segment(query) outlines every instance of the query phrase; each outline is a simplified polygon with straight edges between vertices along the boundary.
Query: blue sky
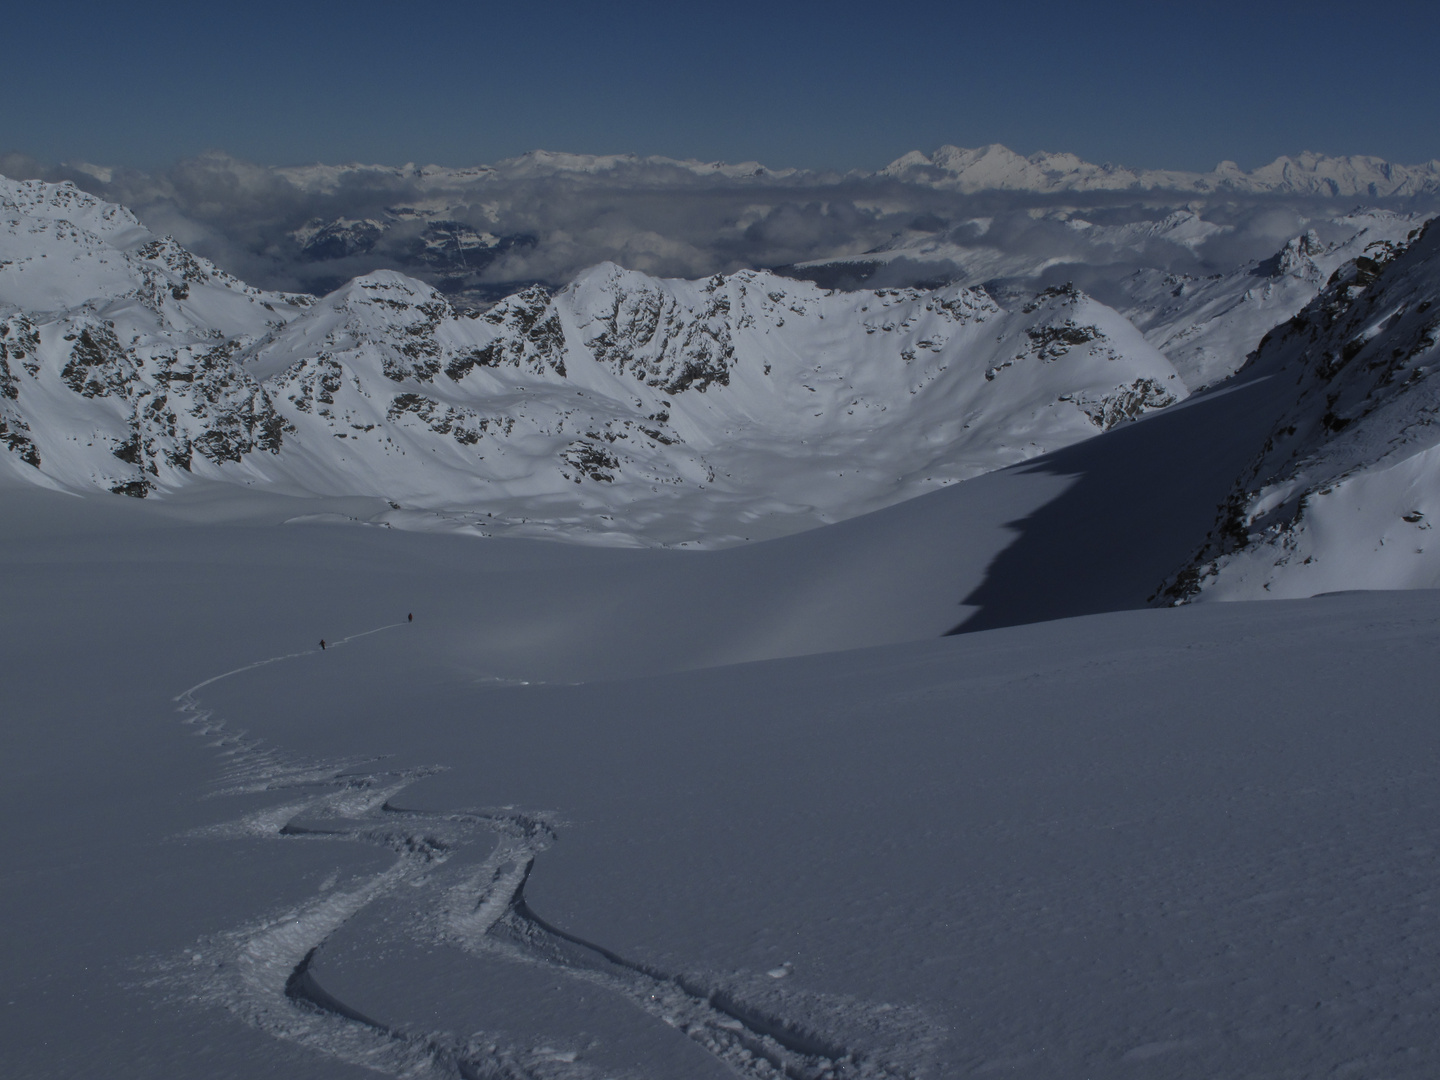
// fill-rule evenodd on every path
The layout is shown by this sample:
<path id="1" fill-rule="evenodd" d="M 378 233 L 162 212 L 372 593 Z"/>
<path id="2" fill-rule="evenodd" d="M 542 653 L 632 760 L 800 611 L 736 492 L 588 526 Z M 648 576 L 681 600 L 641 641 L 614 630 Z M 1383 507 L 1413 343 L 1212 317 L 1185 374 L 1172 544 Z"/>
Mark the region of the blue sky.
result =
<path id="1" fill-rule="evenodd" d="M 466 164 L 496 160 L 534 148 L 669 155 L 819 168 L 876 168 L 910 149 L 1002 142 L 1019 151 L 1070 150 L 1092 160 L 1205 170 L 1226 156 L 1250 169 L 1284 152 L 1371 153 L 1408 164 L 1440 157 L 1440 93 L 1433 75 L 1440 11 L 1423 3 L 1121 3 L 751 2 L 701 3 L 373 3 L 98 4 L 53 2 L 7 5 L 0 146 L 49 161 L 78 160 L 152 168 L 213 148 L 269 164 L 348 160 Z"/>

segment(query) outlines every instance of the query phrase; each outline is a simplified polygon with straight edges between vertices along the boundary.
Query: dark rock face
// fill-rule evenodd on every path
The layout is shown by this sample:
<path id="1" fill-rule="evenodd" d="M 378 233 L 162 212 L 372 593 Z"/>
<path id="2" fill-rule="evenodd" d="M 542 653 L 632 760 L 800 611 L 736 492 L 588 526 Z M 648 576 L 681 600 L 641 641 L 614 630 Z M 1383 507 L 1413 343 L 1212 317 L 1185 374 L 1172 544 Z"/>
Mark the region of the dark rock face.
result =
<path id="1" fill-rule="evenodd" d="M 407 414 L 415 417 L 436 434 L 449 435 L 462 445 L 475 445 L 486 434 L 493 431 L 508 436 L 515 425 L 512 418 L 486 418 L 470 410 L 444 404 L 418 394 L 406 393 L 394 396 L 387 412 L 387 419 L 393 422 L 402 420 Z"/>
<path id="2" fill-rule="evenodd" d="M 482 348 L 470 350 L 454 358 L 446 367 L 446 374 L 456 382 L 477 366 L 494 368 L 509 365 L 541 374 L 550 371 L 562 377 L 566 377 L 565 356 L 565 336 L 558 314 L 553 310 L 551 293 L 542 286 L 532 286 L 502 301 L 479 318 L 500 329 L 502 335 Z"/>
<path id="3" fill-rule="evenodd" d="M 30 428 L 18 409 L 21 373 L 33 376 L 38 370 L 39 336 L 29 319 L 17 313 L 0 322 L 0 442 L 27 464 L 39 468 L 41 458 L 30 434 Z"/>
<path id="4" fill-rule="evenodd" d="M 84 397 L 128 396 L 137 372 L 136 362 L 120 344 L 111 326 L 101 323 L 85 323 L 77 327 L 78 333 L 65 335 L 65 340 L 74 342 L 70 350 L 70 358 L 61 371 L 61 378 L 69 388 Z"/>
<path id="5" fill-rule="evenodd" d="M 582 440 L 571 444 L 561 455 L 562 460 L 576 472 L 573 478 L 575 483 L 581 483 L 581 476 L 597 481 L 612 482 L 616 471 L 620 468 L 620 463 L 613 453 L 594 441 Z"/>
<path id="6" fill-rule="evenodd" d="M 341 217 L 328 222 L 323 219 L 313 219 L 301 229 L 292 234 L 300 244 L 302 256 L 308 261 L 319 261 L 342 258 L 370 252 L 387 229 L 383 222 L 371 219 L 353 220 Z"/>
<path id="7" fill-rule="evenodd" d="M 705 306 L 697 312 L 684 310 L 674 298 L 655 289 L 616 290 L 612 309 L 600 320 L 598 330 L 584 342 L 599 362 L 672 395 L 691 388 L 703 393 L 709 385 L 728 385 L 735 352 L 729 324 L 730 301 L 723 293 L 724 279 L 718 275 L 707 282 Z"/>
<path id="8" fill-rule="evenodd" d="M 1071 347 L 1086 344 L 1103 336 L 1096 326 L 1078 326 L 1068 320 L 1059 326 L 1044 326 L 1027 329 L 1027 335 L 1035 347 L 1037 356 L 1043 361 L 1053 361 L 1065 355 Z"/>
<path id="9" fill-rule="evenodd" d="M 1150 410 L 1166 407 L 1175 403 L 1175 397 L 1159 382 L 1150 378 L 1141 378 L 1097 402 L 1082 402 L 1081 406 L 1093 423 L 1104 431 L 1109 431 L 1120 424 L 1137 418 Z"/>
<path id="10" fill-rule="evenodd" d="M 154 485 L 143 477 L 157 477 L 164 466 L 190 472 L 196 455 L 216 464 L 240 462 L 247 454 L 259 451 L 279 453 L 287 428 L 265 388 L 233 361 L 239 343 L 233 341 L 209 348 L 201 345 L 137 352 L 122 345 L 109 324 L 81 318 L 61 338 L 71 344 L 59 376 L 63 384 L 84 399 L 112 399 L 128 407 L 127 435 L 112 445 L 112 457 L 134 468 L 140 477 L 123 478 L 110 489 L 143 497 Z M 7 417 L 4 439 L 25 460 L 38 465 L 38 457 L 23 420 Z M 0 393 L 8 383 L 0 378 Z"/>

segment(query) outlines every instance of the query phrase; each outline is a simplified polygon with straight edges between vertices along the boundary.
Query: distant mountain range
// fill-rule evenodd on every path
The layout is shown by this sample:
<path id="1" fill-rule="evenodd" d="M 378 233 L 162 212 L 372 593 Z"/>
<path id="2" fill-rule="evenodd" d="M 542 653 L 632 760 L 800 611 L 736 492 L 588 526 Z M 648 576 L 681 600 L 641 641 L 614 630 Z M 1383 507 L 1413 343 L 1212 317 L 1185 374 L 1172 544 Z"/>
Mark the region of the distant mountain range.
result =
<path id="1" fill-rule="evenodd" d="M 967 192 L 1018 191 L 1041 193 L 1105 191 L 1158 191 L 1375 198 L 1405 197 L 1440 192 L 1440 159 L 1413 166 L 1393 164 L 1375 156 L 1329 156 L 1306 152 L 1294 157 L 1281 156 L 1269 164 L 1247 173 L 1232 161 L 1224 161 L 1208 174 L 1169 170 L 1139 170 L 1113 164 L 1095 165 L 1069 153 L 1037 153 L 1026 158 L 997 143 L 975 149 L 944 146 L 929 155 L 918 152 L 906 154 L 875 175 L 906 182 Z"/>
<path id="2" fill-rule="evenodd" d="M 970 193 L 997 191 L 1044 193 L 1108 191 L 1261 194 L 1356 198 L 1400 198 L 1440 192 L 1440 160 L 1408 166 L 1367 155 L 1328 156 L 1307 151 L 1292 157 L 1286 155 L 1247 173 L 1232 161 L 1222 161 L 1210 172 L 1134 168 L 1115 164 L 1093 164 L 1072 153 L 1039 152 L 1025 157 L 998 143 L 975 148 L 944 145 L 929 154 L 913 150 L 878 171 L 821 172 L 792 168 L 773 169 L 753 161 L 732 164 L 657 156 L 576 154 L 536 150 L 495 164 L 466 167 L 409 164 L 392 166 L 359 163 L 278 167 L 268 170 L 300 191 L 331 194 L 347 184 L 400 181 L 439 191 L 512 181 L 593 178 L 663 185 L 712 181 L 762 185 L 813 185 L 858 180 L 885 180 Z M 118 173 L 110 167 L 79 163 L 71 167 L 108 185 Z"/>

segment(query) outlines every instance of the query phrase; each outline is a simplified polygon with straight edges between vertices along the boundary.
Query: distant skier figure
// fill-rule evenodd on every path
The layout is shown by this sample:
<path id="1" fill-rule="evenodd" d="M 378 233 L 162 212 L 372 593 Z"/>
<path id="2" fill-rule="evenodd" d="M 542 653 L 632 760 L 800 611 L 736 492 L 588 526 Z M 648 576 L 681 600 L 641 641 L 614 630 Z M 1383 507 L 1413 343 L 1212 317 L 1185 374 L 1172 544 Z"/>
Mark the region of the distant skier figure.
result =
<path id="1" fill-rule="evenodd" d="M 326 648 L 326 643 L 324 639 L 321 639 L 319 643 L 320 647 L 323 652 Z"/>
<path id="2" fill-rule="evenodd" d="M 413 622 L 413 613 L 409 613 L 407 617 L 407 621 L 412 622 Z"/>

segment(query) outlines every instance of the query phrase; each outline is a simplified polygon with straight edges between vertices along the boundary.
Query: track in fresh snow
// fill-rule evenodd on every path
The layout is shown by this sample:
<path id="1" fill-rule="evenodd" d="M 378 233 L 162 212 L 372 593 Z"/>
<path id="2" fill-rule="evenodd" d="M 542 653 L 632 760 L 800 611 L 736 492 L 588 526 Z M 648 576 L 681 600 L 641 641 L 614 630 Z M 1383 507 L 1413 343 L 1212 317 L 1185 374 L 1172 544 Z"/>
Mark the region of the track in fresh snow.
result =
<path id="1" fill-rule="evenodd" d="M 332 878 L 310 902 L 206 939 L 166 967 L 165 981 L 193 1003 L 222 1006 L 250 1026 L 332 1059 L 400 1077 L 504 1078 L 508 1080 L 587 1080 L 602 1074 L 570 1052 L 524 1047 L 491 1032 L 466 1036 L 410 1031 L 350 1005 L 326 989 L 314 969 L 328 942 L 358 915 L 381 898 L 406 897 L 411 935 L 417 945 L 448 944 L 479 960 L 499 959 L 533 965 L 616 995 L 685 1035 L 744 1080 L 852 1078 L 907 1080 L 920 1075 L 919 1057 L 936 1039 L 932 1024 L 912 1010 L 784 991 L 774 984 L 784 971 L 748 978 L 673 973 L 631 960 L 549 924 L 531 910 L 523 892 L 536 858 L 557 838 L 555 813 L 503 809 L 409 810 L 393 802 L 402 791 L 438 769 L 365 770 L 366 763 L 305 760 L 235 729 L 200 703 L 198 692 L 222 679 L 319 652 L 314 648 L 267 658 L 206 679 L 175 696 L 185 724 L 214 745 L 226 763 L 217 796 L 296 791 L 298 797 L 192 834 L 199 837 L 356 842 L 391 850 L 396 860 L 387 868 L 336 889 Z M 330 649 L 404 625 L 396 622 L 334 641 Z M 467 869 L 464 861 L 488 840 L 490 853 Z M 787 1005 L 801 1005 L 807 1021 L 787 1015 Z"/>

